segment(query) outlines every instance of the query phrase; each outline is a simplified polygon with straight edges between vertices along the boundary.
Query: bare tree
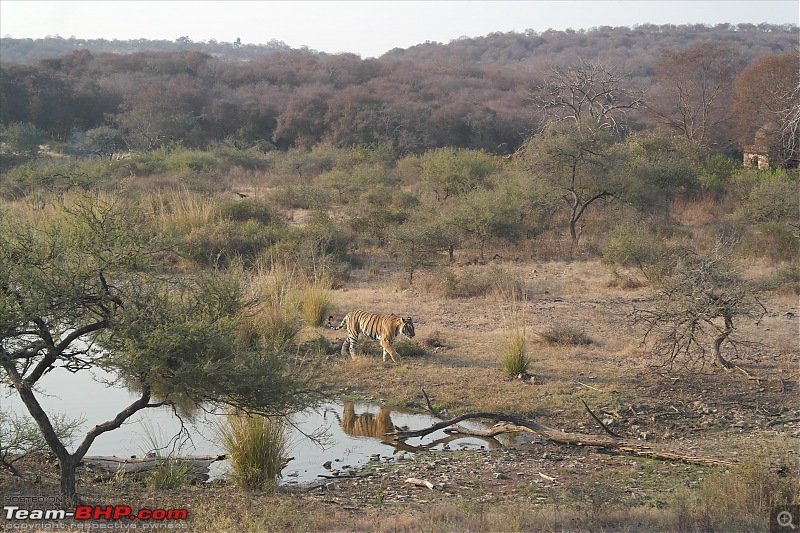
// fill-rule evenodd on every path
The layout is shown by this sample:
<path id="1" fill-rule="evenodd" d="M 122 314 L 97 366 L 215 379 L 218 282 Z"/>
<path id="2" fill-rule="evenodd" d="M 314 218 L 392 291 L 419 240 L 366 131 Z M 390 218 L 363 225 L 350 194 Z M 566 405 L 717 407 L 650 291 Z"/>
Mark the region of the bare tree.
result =
<path id="1" fill-rule="evenodd" d="M 569 120 L 579 124 L 590 123 L 599 128 L 620 132 L 626 130 L 629 111 L 645 107 L 645 92 L 628 85 L 632 77 L 617 73 L 615 65 L 606 65 L 598 61 L 581 60 L 581 64 L 565 68 L 553 65 L 550 69 L 550 75 L 546 82 L 530 96 L 544 113 L 558 120 Z"/>
<path id="2" fill-rule="evenodd" d="M 634 309 L 631 315 L 633 322 L 644 330 L 643 342 L 651 344 L 652 353 L 670 367 L 681 358 L 688 364 L 705 364 L 711 355 L 713 363 L 728 369 L 734 367 L 723 355 L 723 348 L 728 347 L 735 352 L 754 343 L 735 337 L 735 320 L 746 319 L 758 322 L 767 311 L 758 299 L 752 286 L 740 277 L 728 258 L 732 247 L 719 245 L 710 256 L 702 256 L 686 251 L 674 254 L 672 265 L 667 265 L 664 275 L 664 264 L 657 270 L 663 274 L 659 277 L 649 276 L 657 286 L 656 293 L 643 305 Z"/>
<path id="3" fill-rule="evenodd" d="M 800 162 L 800 82 L 782 99 L 785 104 L 781 119 L 781 124 L 780 137 L 781 141 L 778 155 L 780 160 L 785 163 L 795 163 Z"/>
<path id="4" fill-rule="evenodd" d="M 707 146 L 713 143 L 728 143 L 728 130 L 730 118 L 728 110 L 734 81 L 743 65 L 741 55 L 728 46 L 709 42 L 703 42 L 683 50 L 664 52 L 657 66 L 657 80 L 648 108 L 661 123 L 701 146 Z"/>

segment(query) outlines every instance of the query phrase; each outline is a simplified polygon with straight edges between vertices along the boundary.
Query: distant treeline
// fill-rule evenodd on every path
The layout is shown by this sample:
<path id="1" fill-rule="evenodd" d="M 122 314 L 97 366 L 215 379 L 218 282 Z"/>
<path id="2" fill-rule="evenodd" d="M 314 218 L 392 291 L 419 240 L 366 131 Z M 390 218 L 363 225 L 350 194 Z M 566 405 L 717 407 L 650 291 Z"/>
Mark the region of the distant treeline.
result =
<path id="1" fill-rule="evenodd" d="M 408 49 L 394 48 L 382 57 L 418 61 L 455 58 L 461 61 L 502 64 L 537 63 L 536 56 L 549 58 L 556 63 L 563 63 L 564 58 L 604 56 L 621 59 L 641 58 L 662 48 L 673 49 L 689 45 L 698 40 L 735 41 L 747 49 L 747 58 L 752 59 L 765 53 L 787 51 L 797 45 L 798 26 L 789 24 L 780 25 L 743 23 L 735 24 L 722 23 L 713 26 L 701 24 L 685 25 L 667 25 L 644 24 L 627 27 L 600 26 L 587 29 L 539 32 L 530 29 L 523 32 L 495 32 L 486 36 L 471 38 L 463 37 L 446 44 L 434 42 L 421 43 Z M 96 54 L 108 53 L 127 54 L 138 52 L 173 52 L 200 51 L 220 59 L 239 60 L 252 60 L 268 54 L 293 51 L 291 47 L 282 41 L 273 39 L 264 44 L 242 43 L 238 37 L 229 42 L 216 40 L 194 41 L 185 36 L 176 36 L 175 41 L 142 39 L 122 40 L 63 38 L 58 35 L 39 39 L 2 37 L 0 41 L 3 62 L 32 64 L 41 59 L 65 55 L 84 49 Z M 304 47 L 298 50 L 323 57 L 330 54 Z"/>
<path id="2" fill-rule="evenodd" d="M 578 87 L 595 108 L 604 109 L 596 124 L 615 127 L 620 133 L 664 127 L 702 145 L 733 155 L 745 145 L 756 142 L 755 134 L 769 122 L 776 123 L 767 133 L 777 139 L 787 117 L 765 116 L 766 104 L 748 100 L 733 89 L 740 74 L 751 70 L 748 86 L 779 67 L 781 87 L 796 85 L 797 25 L 720 24 L 712 27 L 703 25 L 649 25 L 559 31 L 494 33 L 480 38 L 460 38 L 447 44 L 429 43 L 391 51 L 377 59 L 363 59 L 354 54 L 328 54 L 307 49 L 293 50 L 278 40 L 262 45 L 216 42 L 195 43 L 185 36 L 172 41 L 119 41 L 49 38 L 36 40 L 3 38 L 0 71 L 0 122 L 6 145 L 24 133 L 30 141 L 38 135 L 75 153 L 106 155 L 123 150 L 147 151 L 172 143 L 202 149 L 224 140 L 240 148 L 276 149 L 309 148 L 323 142 L 339 146 L 390 145 L 397 155 L 450 146 L 510 155 L 550 120 L 581 120 L 578 103 L 568 101 Z M 700 70 L 713 87 L 696 86 Z"/>

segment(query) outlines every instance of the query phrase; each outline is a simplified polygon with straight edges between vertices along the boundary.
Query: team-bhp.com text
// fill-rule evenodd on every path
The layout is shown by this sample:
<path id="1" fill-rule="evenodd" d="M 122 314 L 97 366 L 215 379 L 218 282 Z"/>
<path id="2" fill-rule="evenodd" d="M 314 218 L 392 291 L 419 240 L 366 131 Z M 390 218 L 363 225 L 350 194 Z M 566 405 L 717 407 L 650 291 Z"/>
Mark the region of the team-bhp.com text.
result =
<path id="1" fill-rule="evenodd" d="M 142 521 L 173 521 L 186 520 L 189 512 L 185 509 L 139 509 L 135 513 L 131 507 L 126 505 L 108 506 L 97 505 L 93 506 L 83 505 L 77 506 L 74 512 L 57 509 L 23 509 L 18 506 L 6 505 L 3 513 L 5 520 L 60 520 L 71 518 L 77 521 L 90 520 L 109 520 L 116 521 L 124 519 Z"/>

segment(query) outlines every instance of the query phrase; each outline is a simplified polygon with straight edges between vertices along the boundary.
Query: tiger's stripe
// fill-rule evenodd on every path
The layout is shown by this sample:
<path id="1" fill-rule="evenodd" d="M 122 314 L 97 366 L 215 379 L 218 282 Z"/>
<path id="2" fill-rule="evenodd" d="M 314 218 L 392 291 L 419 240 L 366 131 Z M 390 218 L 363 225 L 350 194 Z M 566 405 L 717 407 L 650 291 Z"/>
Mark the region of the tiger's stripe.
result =
<path id="1" fill-rule="evenodd" d="M 401 334 L 412 339 L 415 335 L 413 322 L 411 317 L 403 318 L 393 314 L 387 315 L 381 315 L 358 310 L 349 312 L 344 318 L 338 327 L 332 326 L 330 322 L 333 317 L 329 317 L 329 326 L 333 329 L 341 329 L 345 326 L 347 335 L 341 350 L 342 356 L 346 356 L 349 350 L 350 358 L 355 358 L 358 340 L 361 334 L 380 342 L 383 350 L 383 359 L 385 363 L 387 354 L 391 357 L 393 362 L 397 364 L 400 358 L 394 349 L 392 344 L 397 335 Z"/>

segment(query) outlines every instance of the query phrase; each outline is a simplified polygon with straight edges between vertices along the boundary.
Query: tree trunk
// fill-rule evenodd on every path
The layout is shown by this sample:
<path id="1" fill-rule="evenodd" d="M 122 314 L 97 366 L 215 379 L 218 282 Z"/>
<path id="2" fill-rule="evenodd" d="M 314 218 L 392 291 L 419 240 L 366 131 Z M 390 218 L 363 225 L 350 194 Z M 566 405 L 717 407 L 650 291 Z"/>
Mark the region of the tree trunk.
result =
<path id="1" fill-rule="evenodd" d="M 575 191 L 570 190 L 571 200 L 566 198 L 566 199 L 570 207 L 570 212 L 569 229 L 573 248 L 577 250 L 578 242 L 578 236 L 576 228 L 577 223 L 580 217 L 580 214 L 578 210 L 579 204 L 579 200 Z"/>
<path id="2" fill-rule="evenodd" d="M 570 233 L 573 249 L 577 249 L 578 246 L 579 236 L 576 229 L 577 219 L 571 218 L 569 223 L 569 227 Z"/>
<path id="3" fill-rule="evenodd" d="M 67 454 L 67 456 L 59 459 L 61 486 L 61 494 L 64 499 L 63 504 L 65 508 L 74 508 L 77 503 L 76 492 L 76 470 L 80 459 L 76 459 L 73 455 Z"/>
<path id="4" fill-rule="evenodd" d="M 732 317 L 728 316 L 724 316 L 725 328 L 718 337 L 714 340 L 713 349 L 715 360 L 715 362 L 724 368 L 729 369 L 734 366 L 721 355 L 721 346 L 733 330 L 733 326 Z"/>
<path id="5" fill-rule="evenodd" d="M 145 407 L 157 407 L 162 403 L 150 404 L 150 387 L 145 384 L 140 398 L 121 411 L 115 418 L 97 425 L 89 431 L 74 453 L 70 454 L 59 438 L 47 414 L 42 408 L 31 387 L 27 380 L 22 378 L 19 372 L 12 362 L 4 362 L 2 366 L 31 416 L 37 424 L 48 446 L 58 459 L 61 478 L 61 492 L 67 507 L 75 506 L 76 500 L 76 469 L 80 461 L 85 455 L 98 435 L 118 428 L 131 416 Z"/>

